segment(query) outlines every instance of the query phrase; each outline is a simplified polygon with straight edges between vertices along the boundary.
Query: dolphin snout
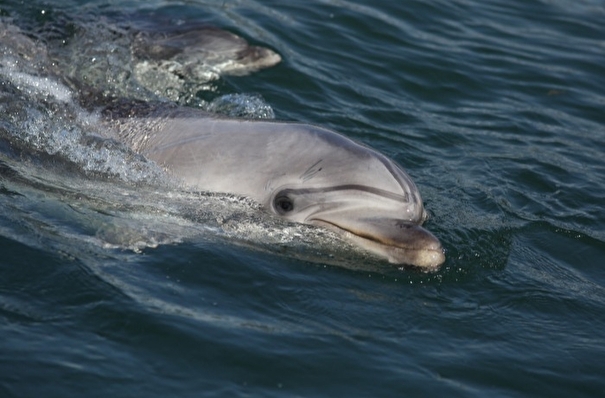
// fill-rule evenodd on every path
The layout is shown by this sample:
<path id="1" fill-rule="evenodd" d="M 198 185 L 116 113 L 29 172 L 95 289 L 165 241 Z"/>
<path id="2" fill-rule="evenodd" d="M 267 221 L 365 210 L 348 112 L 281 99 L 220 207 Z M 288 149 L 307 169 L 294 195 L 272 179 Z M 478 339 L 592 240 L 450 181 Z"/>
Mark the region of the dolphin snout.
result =
<path id="1" fill-rule="evenodd" d="M 400 240 L 392 243 L 393 248 L 389 261 L 395 263 L 402 263 L 409 264 L 426 269 L 435 269 L 441 265 L 445 260 L 444 250 L 439 240 L 427 230 L 418 225 L 406 226 L 400 236 Z"/>
<path id="2" fill-rule="evenodd" d="M 402 220 L 380 219 L 367 219 L 359 225 L 364 229 L 351 232 L 374 243 L 376 250 L 382 251 L 391 263 L 412 265 L 426 269 L 435 269 L 445 261 L 445 257 L 443 248 L 440 242 L 434 235 L 424 228 L 419 225 Z"/>
<path id="3" fill-rule="evenodd" d="M 415 223 L 403 220 L 384 218 L 342 218 L 337 219 L 312 219 L 313 223 L 326 226 L 331 229 L 344 234 L 347 238 L 365 249 L 388 259 L 390 263 L 415 266 L 426 270 L 436 270 L 445 260 L 444 250 L 439 240 L 427 230 Z"/>

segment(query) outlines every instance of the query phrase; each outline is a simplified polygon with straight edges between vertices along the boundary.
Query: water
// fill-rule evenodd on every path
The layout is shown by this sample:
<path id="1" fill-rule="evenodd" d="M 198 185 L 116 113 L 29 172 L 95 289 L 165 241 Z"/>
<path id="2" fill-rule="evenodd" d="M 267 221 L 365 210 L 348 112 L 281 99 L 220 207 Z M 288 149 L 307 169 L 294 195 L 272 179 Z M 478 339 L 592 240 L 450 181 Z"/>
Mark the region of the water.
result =
<path id="1" fill-rule="evenodd" d="M 128 72 L 119 61 L 125 48 L 119 33 L 128 20 L 140 25 L 201 22 L 225 28 L 279 52 L 282 64 L 249 76 L 232 76 L 184 87 L 174 99 L 190 106 L 211 106 L 242 115 L 240 103 L 248 103 L 257 116 L 317 123 L 369 144 L 397 160 L 417 181 L 431 217 L 427 225 L 447 247 L 447 261 L 439 272 L 426 274 L 397 270 L 354 251 L 329 234 L 265 218 L 252 203 L 218 195 L 202 195 L 183 190 L 150 163 L 123 148 L 78 138 L 94 131 L 94 117 L 67 106 L 69 94 L 54 86 L 52 98 L 42 97 L 52 82 L 20 83 L 19 89 L 4 83 L 8 73 L 31 75 L 28 65 L 3 63 L 0 163 L 0 396 L 396 396 L 602 396 L 605 392 L 605 316 L 605 234 L 604 200 L 605 96 L 605 4 L 601 1 L 360 1 L 257 2 L 241 1 L 133 2 L 0 2 L 0 13 L 34 37 L 59 40 L 70 32 L 69 20 L 87 21 L 98 46 L 107 45 L 117 62 L 109 68 L 87 69 L 90 77 L 99 71 Z M 109 90 L 133 91 L 116 80 L 98 79 Z M 60 55 L 74 47 L 53 47 Z M 93 45 L 75 54 L 97 50 Z"/>

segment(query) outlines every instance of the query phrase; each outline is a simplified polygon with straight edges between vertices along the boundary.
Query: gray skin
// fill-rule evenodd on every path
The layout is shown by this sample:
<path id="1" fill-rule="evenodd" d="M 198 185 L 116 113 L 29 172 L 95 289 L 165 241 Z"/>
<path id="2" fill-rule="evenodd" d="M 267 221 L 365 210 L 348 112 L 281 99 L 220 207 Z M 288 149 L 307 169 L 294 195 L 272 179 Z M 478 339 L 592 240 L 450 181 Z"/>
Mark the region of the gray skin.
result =
<path id="1" fill-rule="evenodd" d="M 325 227 L 340 234 L 355 244 L 396 264 L 405 264 L 427 269 L 435 269 L 445 261 L 444 251 L 438 239 L 421 226 L 426 217 L 419 191 L 409 176 L 391 160 L 379 153 L 330 130 L 305 124 L 268 121 L 219 118 L 194 109 L 159 107 L 151 111 L 124 108 L 123 104 L 118 107 L 106 108 L 103 113 L 108 129 L 114 132 L 115 138 L 164 167 L 193 189 L 236 194 L 251 198 L 260 203 L 267 211 L 291 221 Z"/>

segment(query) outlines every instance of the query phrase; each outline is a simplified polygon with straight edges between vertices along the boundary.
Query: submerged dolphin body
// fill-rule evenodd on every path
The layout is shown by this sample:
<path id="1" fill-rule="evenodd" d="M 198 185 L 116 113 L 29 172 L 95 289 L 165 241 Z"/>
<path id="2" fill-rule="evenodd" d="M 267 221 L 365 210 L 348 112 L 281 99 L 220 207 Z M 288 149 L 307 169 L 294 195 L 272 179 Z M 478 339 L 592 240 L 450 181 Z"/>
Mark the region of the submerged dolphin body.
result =
<path id="1" fill-rule="evenodd" d="M 329 130 L 311 125 L 283 122 L 219 118 L 194 109 L 176 107 L 157 109 L 142 116 L 134 112 L 107 108 L 104 112 L 108 125 L 118 139 L 146 157 L 160 164 L 195 189 L 237 194 L 254 199 L 271 212 L 288 220 L 325 227 L 339 233 L 361 247 L 387 259 L 392 263 L 413 265 L 425 269 L 435 269 L 446 260 L 441 244 L 433 235 L 421 226 L 426 217 L 418 189 L 408 175 L 391 160 L 377 152 Z"/>

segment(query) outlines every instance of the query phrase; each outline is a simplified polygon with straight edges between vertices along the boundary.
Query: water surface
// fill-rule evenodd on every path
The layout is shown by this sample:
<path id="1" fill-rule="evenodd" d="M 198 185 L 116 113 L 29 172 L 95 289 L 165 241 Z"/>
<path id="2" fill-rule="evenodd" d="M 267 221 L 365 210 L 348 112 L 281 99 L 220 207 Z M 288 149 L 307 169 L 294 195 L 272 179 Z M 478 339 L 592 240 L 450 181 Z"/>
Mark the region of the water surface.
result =
<path id="1" fill-rule="evenodd" d="M 0 14 L 63 57 L 81 55 L 72 67 L 85 65 L 91 53 L 106 45 L 113 58 L 103 58 L 111 67 L 85 69 L 101 83 L 131 93 L 121 56 L 127 49 L 119 32 L 129 23 L 146 28 L 164 24 L 196 23 L 220 26 L 281 54 L 282 64 L 246 77 L 225 76 L 192 89 L 178 99 L 188 106 L 200 106 L 233 94 L 256 99 L 278 119 L 319 124 L 371 145 L 395 159 L 417 182 L 431 217 L 426 226 L 440 238 L 447 251 L 447 261 L 439 272 L 426 274 L 395 269 L 350 250 L 328 234 L 276 223 L 259 215 L 254 205 L 234 198 L 193 193 L 179 188 L 155 166 L 122 148 L 81 144 L 79 137 L 94 128 L 83 115 L 72 112 L 58 98 L 42 98 L 31 85 L 6 84 L 19 73 L 29 74 L 27 67 L 2 61 L 0 171 L 0 390 L 2 396 L 336 396 L 602 396 L 605 392 L 605 267 L 605 201 L 605 30 L 603 1 L 310 1 L 304 2 L 242 1 L 100 2 L 0 2 Z M 79 21 L 90 29 L 76 35 L 67 21 Z M 94 37 L 89 46 L 73 47 Z"/>

